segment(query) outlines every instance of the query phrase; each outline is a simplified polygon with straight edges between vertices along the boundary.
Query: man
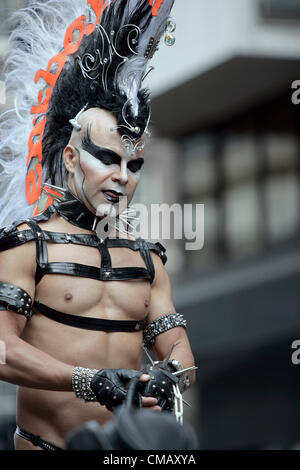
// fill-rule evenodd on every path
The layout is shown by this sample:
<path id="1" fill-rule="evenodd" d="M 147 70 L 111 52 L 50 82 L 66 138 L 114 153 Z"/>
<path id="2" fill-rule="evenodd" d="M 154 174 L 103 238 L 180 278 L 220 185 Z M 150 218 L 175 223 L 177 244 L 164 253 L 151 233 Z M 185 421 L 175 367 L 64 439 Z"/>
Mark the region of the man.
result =
<path id="1" fill-rule="evenodd" d="M 54 129 L 57 124 L 56 112 L 60 113 L 60 124 L 66 121 L 67 108 L 62 90 L 69 72 L 74 78 L 74 71 L 68 67 L 60 76 L 51 98 L 43 144 L 43 155 L 50 182 L 55 184 L 57 175 L 53 170 L 59 161 L 62 174 L 66 174 L 61 198 L 39 215 L 14 224 L 0 232 L 0 338 L 6 344 L 6 364 L 0 366 L 0 379 L 18 385 L 17 431 L 15 437 L 15 449 L 66 449 L 65 436 L 72 430 L 89 420 L 95 420 L 102 424 L 112 419 L 113 408 L 124 401 L 128 381 L 138 375 L 143 386 L 142 405 L 150 410 L 172 410 L 174 398 L 172 387 L 177 383 L 172 372 L 193 366 L 194 362 L 181 314 L 177 314 L 172 301 L 170 281 L 164 265 L 166 261 L 163 247 L 134 237 L 114 226 L 105 238 L 95 234 L 96 222 L 102 221 L 107 213 L 112 213 L 117 203 L 124 199 L 129 204 L 135 192 L 144 160 L 145 142 L 149 117 L 145 114 L 146 100 L 143 112 L 134 113 L 134 97 L 120 93 L 118 111 L 114 103 L 110 109 L 105 100 L 93 99 L 90 94 L 82 98 L 86 103 L 69 122 L 67 145 L 61 146 L 61 153 L 55 154 Z M 154 351 L 161 362 L 173 347 L 169 362 L 153 368 L 150 374 L 141 374 L 143 331 L 145 344 Z M 100 28 L 92 39 L 103 40 L 103 30 L 107 33 L 112 20 L 120 17 L 126 6 L 126 0 L 116 0 L 112 8 L 104 12 Z M 87 68 L 83 53 L 90 54 L 89 43 L 83 41 L 79 56 L 80 72 L 86 80 Z M 143 16 L 149 7 L 148 2 L 140 0 L 134 5 L 139 8 L 141 32 L 148 30 Z M 126 27 L 138 24 L 138 17 L 134 9 L 129 9 L 124 17 Z M 181 392 L 195 381 L 194 371 L 181 376 Z M 86 82 L 82 89 L 82 95 L 91 84 Z M 139 105 L 142 110 L 142 96 L 139 91 Z M 102 89 L 110 82 L 104 83 L 102 70 Z M 104 67 L 105 61 L 100 61 L 99 66 Z M 60 103 L 65 109 L 58 111 Z M 120 68 L 117 62 L 114 73 Z M 127 112 L 129 99 L 131 111 Z"/>

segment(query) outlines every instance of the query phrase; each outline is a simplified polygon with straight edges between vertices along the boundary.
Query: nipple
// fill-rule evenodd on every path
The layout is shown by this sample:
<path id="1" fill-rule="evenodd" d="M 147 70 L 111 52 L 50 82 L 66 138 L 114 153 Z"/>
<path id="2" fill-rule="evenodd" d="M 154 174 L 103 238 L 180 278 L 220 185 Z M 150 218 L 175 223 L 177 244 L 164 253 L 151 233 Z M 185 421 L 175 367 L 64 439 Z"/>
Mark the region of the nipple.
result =
<path id="1" fill-rule="evenodd" d="M 64 296 L 65 301 L 69 301 L 72 300 L 73 296 L 71 293 L 66 293 Z"/>

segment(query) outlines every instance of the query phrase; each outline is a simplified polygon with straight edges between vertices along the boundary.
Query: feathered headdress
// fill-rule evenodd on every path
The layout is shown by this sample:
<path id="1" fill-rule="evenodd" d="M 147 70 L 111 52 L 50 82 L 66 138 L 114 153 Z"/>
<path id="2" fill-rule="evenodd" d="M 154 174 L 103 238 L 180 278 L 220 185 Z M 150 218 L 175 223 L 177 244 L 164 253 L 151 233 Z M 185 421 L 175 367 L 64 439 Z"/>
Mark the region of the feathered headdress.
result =
<path id="1" fill-rule="evenodd" d="M 0 121 L 0 146 L 1 182 L 5 187 L 5 192 L 0 201 L 0 226 L 5 225 L 21 217 L 32 215 L 34 205 L 39 199 L 43 183 L 66 187 L 66 171 L 61 154 L 69 141 L 73 128 L 78 127 L 77 118 L 79 113 L 94 106 L 108 110 L 116 116 L 118 130 L 125 146 L 138 146 L 143 133 L 148 131 L 150 116 L 149 92 L 141 87 L 147 72 L 148 63 L 157 49 L 159 41 L 167 26 L 170 13 L 174 0 L 50 0 L 46 2 L 41 0 L 31 0 L 28 7 L 17 12 L 13 17 L 16 24 L 10 38 L 10 52 L 5 64 L 7 92 L 15 95 L 15 107 L 2 115 Z M 53 202 L 50 197 L 47 205 Z"/>

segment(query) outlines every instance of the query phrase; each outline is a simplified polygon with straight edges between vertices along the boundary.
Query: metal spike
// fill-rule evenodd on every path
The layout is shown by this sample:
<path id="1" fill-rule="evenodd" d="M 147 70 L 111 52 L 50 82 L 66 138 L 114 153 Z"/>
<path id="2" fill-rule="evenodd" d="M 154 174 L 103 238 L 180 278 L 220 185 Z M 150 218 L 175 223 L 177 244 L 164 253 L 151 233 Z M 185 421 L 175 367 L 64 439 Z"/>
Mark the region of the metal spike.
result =
<path id="1" fill-rule="evenodd" d="M 191 408 L 193 407 L 186 401 L 182 398 L 183 403 L 190 407 Z"/>
<path id="2" fill-rule="evenodd" d="M 163 362 L 163 366 L 167 366 L 168 364 L 168 360 L 169 362 L 170 357 L 175 346 L 174 343 L 171 347 L 170 351 L 169 352 Z"/>
<path id="3" fill-rule="evenodd" d="M 59 202 L 61 202 L 64 196 L 64 192 L 65 190 L 62 191 L 61 188 L 57 188 L 57 190 L 55 186 L 54 186 L 51 188 L 57 191 L 59 191 L 63 194 L 61 196 L 55 195 L 49 191 L 47 187 L 43 187 L 42 190 L 46 195 L 51 197 L 55 200 Z M 50 184 L 49 186 L 51 186 Z"/>
<path id="4" fill-rule="evenodd" d="M 52 185 L 48 183 L 44 183 L 43 186 L 43 190 L 46 186 L 46 188 L 52 189 L 63 194 L 67 191 L 67 189 L 53 185 Z"/>
<path id="5" fill-rule="evenodd" d="M 128 208 L 128 207 L 124 209 L 121 213 L 121 214 L 126 213 L 131 213 L 129 212 L 133 213 L 132 212 L 136 213 L 136 210 L 131 208 Z"/>
<path id="6" fill-rule="evenodd" d="M 146 78 L 151 72 L 151 71 L 155 70 L 155 67 L 151 66 L 149 68 L 145 73 L 142 78 L 142 83 Z"/>
<path id="7" fill-rule="evenodd" d="M 154 362 L 146 348 L 143 346 L 143 349 L 145 353 L 150 361 L 152 367 L 154 364 Z"/>
<path id="8" fill-rule="evenodd" d="M 133 220 L 137 220 L 140 218 L 129 214 L 123 214 L 123 213 L 118 216 L 121 219 L 128 219 L 126 218 Z"/>
<path id="9" fill-rule="evenodd" d="M 130 233 L 126 231 L 121 230 L 118 226 L 114 225 L 113 225 L 109 223 L 110 226 L 114 228 L 120 232 L 124 234 L 126 234 L 130 235 Z"/>
<path id="10" fill-rule="evenodd" d="M 133 229 L 136 228 L 132 225 L 131 224 L 129 221 L 126 221 L 122 219 L 120 219 L 122 222 L 126 224 Z"/>
<path id="11" fill-rule="evenodd" d="M 172 374 L 176 376 L 179 375 L 180 375 L 186 372 L 198 369 L 198 367 L 194 366 L 180 370 L 177 371 L 172 373 Z"/>

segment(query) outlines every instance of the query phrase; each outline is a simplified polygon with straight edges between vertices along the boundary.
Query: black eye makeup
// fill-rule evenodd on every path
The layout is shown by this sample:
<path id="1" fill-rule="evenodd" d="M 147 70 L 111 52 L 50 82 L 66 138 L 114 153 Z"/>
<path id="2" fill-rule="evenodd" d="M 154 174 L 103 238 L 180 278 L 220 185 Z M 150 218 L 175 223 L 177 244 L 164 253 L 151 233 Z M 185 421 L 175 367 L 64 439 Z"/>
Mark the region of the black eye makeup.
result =
<path id="1" fill-rule="evenodd" d="M 91 139 L 88 127 L 85 132 L 84 136 L 82 140 L 82 148 L 104 164 L 107 165 L 116 164 L 120 165 L 121 161 L 121 157 L 114 152 L 108 149 L 100 147 L 94 144 Z"/>
<path id="2" fill-rule="evenodd" d="M 134 173 L 140 170 L 142 167 L 144 163 L 144 158 L 141 158 L 141 157 L 137 159 L 129 162 L 127 165 L 128 169 L 132 172 Z"/>
<path id="3" fill-rule="evenodd" d="M 120 156 L 111 150 L 104 148 L 98 146 L 93 143 L 90 137 L 90 132 L 89 128 L 87 128 L 83 137 L 82 142 L 82 149 L 86 151 L 101 162 L 106 165 L 116 164 L 120 166 L 122 160 Z M 144 163 L 144 158 L 141 157 L 134 160 L 128 162 L 127 167 L 131 172 L 135 173 L 141 169 Z"/>

